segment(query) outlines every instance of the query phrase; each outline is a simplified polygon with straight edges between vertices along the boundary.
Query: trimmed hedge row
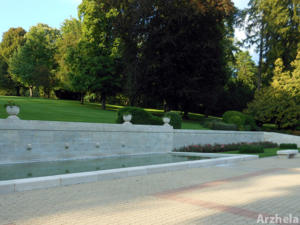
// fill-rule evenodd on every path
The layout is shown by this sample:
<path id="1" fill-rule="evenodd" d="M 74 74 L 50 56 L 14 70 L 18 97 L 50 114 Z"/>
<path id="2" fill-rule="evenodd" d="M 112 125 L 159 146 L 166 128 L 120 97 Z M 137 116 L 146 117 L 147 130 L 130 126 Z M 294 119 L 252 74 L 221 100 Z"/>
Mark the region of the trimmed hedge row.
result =
<path id="1" fill-rule="evenodd" d="M 261 145 L 242 145 L 244 146 L 240 146 L 239 149 L 239 153 L 243 154 L 247 153 L 245 154 L 249 153 L 251 154 L 252 153 L 264 153 L 264 147 Z"/>
<path id="2" fill-rule="evenodd" d="M 279 148 L 282 149 L 298 149 L 298 148 L 297 144 L 291 143 L 284 143 L 280 144 Z"/>
<path id="3" fill-rule="evenodd" d="M 176 149 L 175 149 L 172 151 L 179 152 L 197 152 L 210 153 L 214 153 L 239 150 L 243 146 L 246 146 L 242 148 L 247 148 L 245 149 L 251 148 L 251 150 L 253 145 L 254 147 L 252 148 L 256 148 L 256 146 L 260 146 L 264 149 L 265 148 L 275 148 L 279 146 L 275 143 L 269 142 L 258 142 L 254 143 L 240 143 L 221 145 L 222 144 L 209 145 L 211 144 L 203 145 L 192 145 L 183 147 Z"/>

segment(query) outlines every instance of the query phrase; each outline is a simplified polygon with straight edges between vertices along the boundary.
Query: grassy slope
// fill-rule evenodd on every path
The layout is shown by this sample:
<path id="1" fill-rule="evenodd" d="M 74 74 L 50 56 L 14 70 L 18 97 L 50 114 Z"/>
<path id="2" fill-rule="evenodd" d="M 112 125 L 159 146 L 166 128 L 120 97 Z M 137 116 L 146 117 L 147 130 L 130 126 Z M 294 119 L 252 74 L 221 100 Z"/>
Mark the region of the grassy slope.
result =
<path id="1" fill-rule="evenodd" d="M 21 111 L 19 115 L 20 118 L 26 120 L 42 120 L 57 121 L 80 122 L 107 123 L 115 123 L 116 117 L 116 112 L 121 106 L 109 105 L 107 106 L 107 110 L 102 110 L 101 105 L 89 103 L 82 105 L 77 101 L 61 100 L 46 99 L 38 98 L 18 97 L 14 97 L 0 96 L 0 118 L 6 118 L 7 116 L 6 112 L 3 106 L 7 101 L 12 100 L 21 106 Z M 182 126 L 183 129 L 205 129 L 200 123 L 203 118 L 203 115 L 195 114 L 191 114 L 191 120 L 184 120 Z M 163 115 L 162 110 L 148 109 L 147 110 L 159 116 Z"/>

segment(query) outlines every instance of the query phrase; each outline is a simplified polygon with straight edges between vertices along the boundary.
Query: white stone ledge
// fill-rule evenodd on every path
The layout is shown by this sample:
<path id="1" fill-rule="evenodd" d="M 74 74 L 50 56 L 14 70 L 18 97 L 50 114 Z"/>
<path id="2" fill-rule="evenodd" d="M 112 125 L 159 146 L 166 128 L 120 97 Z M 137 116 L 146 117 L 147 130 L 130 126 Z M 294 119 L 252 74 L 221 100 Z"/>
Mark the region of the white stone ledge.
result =
<path id="1" fill-rule="evenodd" d="M 263 135 L 264 132 L 258 131 L 234 131 L 216 130 L 196 130 L 178 129 L 174 129 L 173 133 L 179 133 L 200 134 L 253 134 Z"/>
<path id="2" fill-rule="evenodd" d="M 85 183 L 115 179 L 119 179 L 134 176 L 140 176 L 149 174 L 165 172 L 188 169 L 189 168 L 196 168 L 216 165 L 240 161 L 243 160 L 250 160 L 259 158 L 255 155 L 234 155 L 226 154 L 227 157 L 202 160 L 189 161 L 183 162 L 163 164 L 144 166 L 124 168 L 107 170 L 87 172 L 51 176 L 22 179 L 13 180 L 5 181 L 0 181 L 0 194 L 6 194 L 15 192 L 19 192 L 38 189 L 42 189 L 76 184 Z M 194 153 L 192 154 L 187 154 L 185 155 L 202 156 L 209 156 L 204 153 L 198 154 Z M 209 154 L 211 156 L 213 155 Z"/>
<path id="3" fill-rule="evenodd" d="M 147 125 L 133 125 L 123 126 L 123 124 L 116 124 L 96 123 L 74 122 L 67 122 L 49 121 L 27 120 L 20 120 L 16 121 L 4 119 L 0 119 L 0 130 L 24 130 L 47 131 L 68 131 L 73 132 L 71 131 L 82 132 L 117 132 L 147 132 L 164 133 L 168 133 L 173 132 L 173 128 L 171 126 Z"/>

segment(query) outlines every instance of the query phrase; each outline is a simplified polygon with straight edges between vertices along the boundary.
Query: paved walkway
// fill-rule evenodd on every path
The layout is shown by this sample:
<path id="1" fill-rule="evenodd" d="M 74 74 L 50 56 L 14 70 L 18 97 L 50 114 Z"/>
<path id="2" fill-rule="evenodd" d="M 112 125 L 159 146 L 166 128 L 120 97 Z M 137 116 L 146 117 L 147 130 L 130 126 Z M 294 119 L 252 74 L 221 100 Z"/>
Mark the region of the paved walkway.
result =
<path id="1" fill-rule="evenodd" d="M 262 224 L 257 222 L 258 216 L 265 221 L 268 217 L 277 215 L 277 224 L 299 224 L 296 219 L 300 219 L 300 158 L 291 159 L 267 158 L 223 166 L 194 169 L 127 178 L 123 179 L 40 190 L 0 195 L 0 225 L 107 225 L 183 225 L 187 224 L 216 225 L 247 225 Z M 290 217 L 294 219 L 285 222 L 283 217 Z M 276 224 L 271 221 L 265 224 Z"/>

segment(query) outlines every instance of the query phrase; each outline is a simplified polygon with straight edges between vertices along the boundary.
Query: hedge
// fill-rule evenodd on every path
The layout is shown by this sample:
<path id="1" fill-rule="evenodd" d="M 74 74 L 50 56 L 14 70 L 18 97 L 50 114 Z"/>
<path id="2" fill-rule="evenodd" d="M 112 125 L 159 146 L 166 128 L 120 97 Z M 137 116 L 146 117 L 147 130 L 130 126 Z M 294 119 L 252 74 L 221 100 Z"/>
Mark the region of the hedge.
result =
<path id="1" fill-rule="evenodd" d="M 181 129 L 182 125 L 182 120 L 181 116 L 177 113 L 173 112 L 168 112 L 163 116 L 170 118 L 170 125 L 173 126 L 174 129 Z"/>
<path id="2" fill-rule="evenodd" d="M 163 125 L 163 122 L 161 118 L 156 116 L 154 116 L 149 112 L 148 112 L 141 108 L 135 107 L 125 107 L 123 108 L 118 110 L 116 123 L 120 123 L 119 124 L 124 122 L 123 117 L 124 114 L 131 114 L 132 116 L 132 118 L 131 123 L 135 124 L 150 125 Z"/>

